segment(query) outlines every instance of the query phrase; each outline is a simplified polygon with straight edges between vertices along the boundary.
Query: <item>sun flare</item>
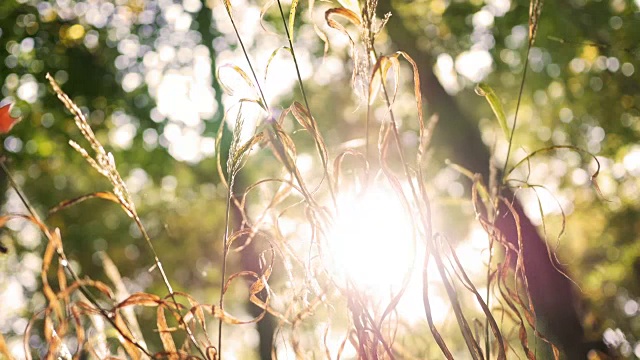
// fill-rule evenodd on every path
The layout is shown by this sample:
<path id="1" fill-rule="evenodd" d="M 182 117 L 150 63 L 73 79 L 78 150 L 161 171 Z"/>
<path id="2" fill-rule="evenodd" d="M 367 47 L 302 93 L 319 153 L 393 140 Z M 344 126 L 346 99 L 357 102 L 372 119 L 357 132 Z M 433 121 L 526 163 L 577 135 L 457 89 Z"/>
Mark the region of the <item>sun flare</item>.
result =
<path id="1" fill-rule="evenodd" d="M 363 195 L 352 192 L 340 194 L 337 201 L 338 207 L 337 215 L 327 237 L 329 266 L 341 286 L 349 285 L 368 296 L 374 303 L 385 304 L 391 294 L 396 294 L 406 284 L 405 292 L 397 308 L 400 316 L 411 323 L 421 318 L 418 314 L 424 314 L 424 306 L 422 296 L 422 263 L 425 245 L 413 230 L 416 225 L 412 223 L 411 215 L 403 205 L 398 194 L 388 187 L 380 186 L 372 186 Z M 488 254 L 485 250 L 487 241 L 486 234 L 481 229 L 473 228 L 468 239 L 455 245 L 455 251 L 460 261 L 468 265 L 468 275 L 474 278 L 484 273 Z M 428 265 L 432 317 L 437 325 L 444 322 L 450 313 L 450 305 L 435 262 L 432 258 Z"/>
<path id="2" fill-rule="evenodd" d="M 397 290 L 402 284 L 403 280 L 415 267 L 416 244 L 410 215 L 403 206 L 398 196 L 390 189 L 382 187 L 375 187 L 362 194 L 342 194 L 338 199 L 338 214 L 329 234 L 328 241 L 333 267 L 339 277 L 350 282 L 363 292 L 388 293 L 390 289 Z"/>

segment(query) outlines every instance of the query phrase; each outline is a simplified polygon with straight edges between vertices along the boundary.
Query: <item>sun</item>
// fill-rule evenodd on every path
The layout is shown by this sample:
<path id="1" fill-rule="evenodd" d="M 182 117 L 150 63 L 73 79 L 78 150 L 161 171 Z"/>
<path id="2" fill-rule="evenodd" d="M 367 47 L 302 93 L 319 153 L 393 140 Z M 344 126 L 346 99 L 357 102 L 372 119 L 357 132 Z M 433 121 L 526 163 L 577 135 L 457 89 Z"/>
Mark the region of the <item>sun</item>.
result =
<path id="1" fill-rule="evenodd" d="M 328 242 L 330 263 L 333 271 L 342 282 L 347 281 L 362 291 L 369 293 L 387 293 L 391 290 L 396 290 L 403 284 L 403 279 L 415 269 L 417 245 L 410 214 L 401 201 L 398 194 L 388 187 L 379 185 L 371 188 L 362 193 L 342 193 L 337 200 L 337 215 L 328 234 Z"/>
<path id="2" fill-rule="evenodd" d="M 420 237 L 420 233 L 413 230 L 418 226 L 412 221 L 411 209 L 403 205 L 399 194 L 387 185 L 370 186 L 365 192 L 343 192 L 337 198 L 337 209 L 335 218 L 327 233 L 327 251 L 325 255 L 327 267 L 334 277 L 338 286 L 349 286 L 368 296 L 373 302 L 384 305 L 390 298 L 405 286 L 403 296 L 396 309 L 401 317 L 411 323 L 423 318 L 415 314 L 424 314 L 423 291 L 423 263 L 426 246 Z M 479 229 L 474 228 L 468 238 L 455 245 L 453 249 L 462 263 L 467 264 L 467 275 L 474 279 L 486 273 L 488 254 L 485 247 L 488 241 L 486 233 Z M 435 262 L 432 258 L 428 265 L 431 311 L 434 322 L 439 325 L 452 315 L 450 303 Z"/>

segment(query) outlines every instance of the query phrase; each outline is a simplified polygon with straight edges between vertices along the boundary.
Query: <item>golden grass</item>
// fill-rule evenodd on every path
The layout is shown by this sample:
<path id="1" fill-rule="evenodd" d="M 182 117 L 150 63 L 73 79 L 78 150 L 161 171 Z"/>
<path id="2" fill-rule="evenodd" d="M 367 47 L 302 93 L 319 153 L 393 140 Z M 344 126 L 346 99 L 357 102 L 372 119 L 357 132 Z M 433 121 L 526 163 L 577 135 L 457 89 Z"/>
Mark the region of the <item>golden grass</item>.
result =
<path id="1" fill-rule="evenodd" d="M 432 338 L 445 358 L 453 359 L 455 340 L 447 339 L 433 319 L 431 278 L 438 278 L 443 285 L 468 355 L 473 359 L 504 358 L 521 351 L 529 359 L 536 358 L 536 347 L 530 344 L 530 334 L 548 343 L 536 326 L 536 316 L 528 290 L 523 255 L 525 245 L 520 232 L 518 214 L 510 200 L 500 196 L 502 187 L 508 186 L 510 173 L 542 151 L 564 148 L 583 151 L 574 147 L 556 147 L 532 153 L 509 170 L 505 163 L 504 180 L 489 179 L 490 187 L 477 175 L 450 163 L 473 183 L 470 199 L 478 222 L 488 235 L 487 251 L 491 254 L 486 273 L 486 294 L 482 294 L 470 278 L 449 239 L 434 230 L 432 222 L 432 203 L 425 179 L 428 166 L 427 152 L 437 117 L 425 121 L 417 65 L 407 53 L 400 51 L 387 55 L 378 54 L 376 40 L 390 16 L 375 18 L 376 0 L 365 1 L 359 14 L 349 1 L 324 13 L 327 25 L 348 37 L 354 64 L 358 64 L 356 45 L 365 48 L 367 68 L 366 119 L 363 123 L 364 152 L 359 148 L 335 149 L 328 148 L 311 109 L 299 70 L 293 41 L 298 0 L 294 0 L 287 20 L 281 2 L 277 0 L 267 3 L 261 14 L 277 3 L 288 44 L 285 48 L 294 60 L 302 97 L 301 102 L 295 101 L 276 117 L 271 111 L 245 46 L 237 30 L 230 1 L 223 2 L 251 71 L 249 76 L 237 65 L 227 65 L 255 90 L 256 98 L 241 100 L 227 160 L 223 162 L 218 148 L 218 172 L 227 192 L 220 296 L 216 304 L 203 304 L 188 294 L 174 291 L 112 156 L 95 137 L 82 112 L 49 75 L 48 80 L 60 100 L 73 115 L 77 126 L 94 154 L 74 141 L 69 142 L 94 169 L 112 183 L 111 191 L 97 192 L 64 202 L 53 208 L 53 213 L 91 198 L 105 199 L 119 204 L 140 230 L 155 259 L 155 271 L 160 272 L 167 292 L 161 296 L 147 293 L 126 294 L 115 265 L 103 254 L 105 271 L 115 286 L 80 277 L 69 265 L 59 230 L 49 228 L 33 209 L 13 180 L 11 184 L 29 210 L 29 214 L 8 214 L 0 217 L 0 226 L 15 217 L 24 218 L 38 226 L 47 239 L 41 274 L 47 306 L 35 316 L 43 319 L 42 331 L 49 346 L 47 358 L 77 358 L 85 351 L 100 359 L 110 357 L 105 326 L 97 326 L 99 317 L 116 331 L 121 348 L 129 358 L 189 358 L 218 359 L 224 344 L 222 323 L 236 325 L 259 322 L 268 314 L 278 320 L 280 336 L 286 334 L 298 359 L 312 356 L 339 357 L 349 343 L 362 359 L 412 358 L 411 350 L 396 341 L 399 329 L 396 308 L 408 286 L 408 276 L 383 305 L 376 309 L 354 283 L 340 283 L 320 259 L 333 256 L 326 250 L 330 228 L 338 215 L 336 196 L 351 184 L 360 183 L 362 193 L 376 180 L 388 183 L 410 218 L 414 243 L 424 245 L 425 253 L 414 255 L 422 258 L 422 274 L 424 313 Z M 416 151 L 403 148 L 393 104 L 398 92 L 401 61 L 406 61 L 413 70 L 413 93 L 419 142 Z M 268 146 L 282 166 L 282 178 L 265 178 L 240 189 L 235 181 L 253 149 Z M 295 141 L 282 125 L 289 114 L 313 141 L 322 169 L 320 179 L 307 180 L 297 165 L 298 151 Z M 224 298 L 232 282 L 241 278 L 250 278 L 249 301 L 263 310 L 251 320 L 241 320 L 225 311 Z M 260 272 L 246 270 L 227 274 L 227 262 L 230 254 L 245 251 L 254 241 L 266 241 L 266 250 L 258 254 Z M 163 349 L 149 350 L 131 309 L 137 307 L 156 308 L 156 325 Z M 283 233 L 278 221 L 294 211 L 302 215 L 295 218 L 309 230 L 304 242 L 309 251 L 305 254 L 300 253 L 299 246 Z M 336 354 L 326 345 L 333 314 L 340 311 L 348 313 L 347 328 Z M 240 134 L 244 126 L 243 107 L 256 104 L 263 109 L 263 118 L 250 139 L 242 143 Z M 246 213 L 248 194 L 268 186 L 277 186 L 257 217 Z M 517 247 L 507 241 L 495 225 L 499 209 L 507 209 L 505 216 L 513 218 L 518 227 Z M 329 323 L 314 350 L 303 339 L 306 324 L 314 322 Z M 497 94 L 485 86 L 482 91 L 487 97 L 511 143 L 515 126 L 508 130 Z M 376 152 L 369 145 L 374 106 L 384 106 L 387 118 L 378 129 Z M 529 49 L 533 44 L 541 10 L 541 1 L 533 0 L 531 4 Z M 275 289 L 269 283 L 275 264 L 284 268 L 283 275 L 291 285 L 289 289 Z M 461 299 L 470 297 L 479 305 L 483 318 L 472 318 Z M 210 321 L 218 321 L 217 344 L 213 341 L 206 327 Z M 61 339 L 71 335 L 76 337 L 79 349 L 67 349 Z M 0 335 L 0 353 L 11 359 L 4 340 Z M 184 344 L 175 344 L 176 332 L 186 334 Z M 356 28 L 361 39 L 353 39 L 346 28 Z M 240 219 L 234 223 L 232 213 L 234 207 L 240 211 Z M 350 157 L 360 165 L 349 167 L 344 164 Z M 431 261 L 436 263 L 437 273 L 428 271 Z M 53 272 L 58 282 L 54 286 L 48 282 Z M 87 338 L 87 325 L 94 329 L 94 335 Z M 115 292 L 124 293 L 122 301 L 116 301 Z M 555 357 L 559 356 L 558 349 L 549 342 Z M 389 88 L 389 77 L 395 79 L 393 89 Z M 224 134 L 222 123 L 217 144 Z M 229 92 L 234 86 L 220 84 Z M 10 174 L 4 163 L 0 163 L 10 179 Z M 360 70 L 354 65 L 354 80 Z"/>

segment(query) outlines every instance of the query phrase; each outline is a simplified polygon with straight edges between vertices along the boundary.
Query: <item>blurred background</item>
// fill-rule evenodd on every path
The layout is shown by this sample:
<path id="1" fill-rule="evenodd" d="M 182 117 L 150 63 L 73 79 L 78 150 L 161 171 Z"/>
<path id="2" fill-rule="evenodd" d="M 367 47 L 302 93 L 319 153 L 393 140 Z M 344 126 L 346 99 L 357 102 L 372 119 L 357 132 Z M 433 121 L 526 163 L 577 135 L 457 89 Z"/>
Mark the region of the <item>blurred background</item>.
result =
<path id="1" fill-rule="evenodd" d="M 109 183 L 90 168 L 67 142 L 83 140 L 73 121 L 46 82 L 45 74 L 49 72 L 85 113 L 99 140 L 112 152 L 174 288 L 189 292 L 202 303 L 218 302 L 226 194 L 217 172 L 216 146 L 228 149 L 240 99 L 255 95 L 231 67 L 219 67 L 230 63 L 250 72 L 222 2 L 191 0 L 5 0 L 0 3 L 0 105 L 13 104 L 12 115 L 23 119 L 7 134 L 1 135 L 0 154 L 35 208 L 43 214 L 62 201 L 111 187 Z M 601 166 L 597 180 L 601 197 L 591 183 L 596 161 L 583 153 L 561 150 L 543 152 L 518 168 L 512 177 L 541 187 L 515 191 L 532 223 L 537 225 L 577 286 L 573 303 L 583 327 L 585 341 L 604 341 L 626 357 L 640 357 L 640 203 L 637 199 L 640 188 L 640 0 L 565 0 L 545 3 L 535 44 L 528 55 L 528 69 L 511 157 L 512 165 L 539 148 L 571 144 L 596 156 Z M 433 194 L 435 228 L 456 243 L 461 259 L 469 263 L 483 260 L 482 231 L 469 223 L 473 216 L 466 179 L 444 163 L 447 158 L 473 165 L 482 152 L 502 168 L 508 148 L 489 106 L 473 89 L 480 82 L 488 82 L 503 101 L 508 120 L 512 124 L 527 54 L 529 2 L 521 0 L 422 0 L 381 2 L 378 17 L 391 10 L 393 14 L 379 38 L 378 51 L 385 54 L 402 48 L 421 65 L 427 113 L 440 113 L 427 174 L 429 191 Z M 349 40 L 324 22 L 325 10 L 352 2 L 300 2 L 294 29 L 296 55 L 311 107 L 330 150 L 362 145 L 365 104 L 361 73 L 353 83 Z M 161 294 L 165 291 L 159 276 L 150 270 L 154 261 L 137 228 L 116 204 L 91 199 L 47 217 L 48 225 L 60 228 L 66 253 L 79 273 L 106 282 L 100 254 L 107 253 L 119 269 L 129 292 L 143 291 Z M 12 353 L 23 358 L 22 337 L 30 317 L 45 305 L 39 274 L 45 242 L 36 228 L 25 221 L 11 221 L 0 231 L 0 239 L 10 252 L 0 256 L 0 329 Z M 287 44 L 277 5 L 262 12 L 264 2 L 231 1 L 239 31 L 272 109 L 279 112 L 301 96 L 288 51 L 273 52 Z M 270 318 L 260 324 L 229 327 L 225 359 L 269 358 L 275 320 Z M 402 320 L 402 346 L 417 358 L 441 356 L 429 334 L 419 292 L 409 296 L 408 314 Z M 411 67 L 402 65 L 395 108 L 405 146 L 418 144 Z M 251 155 L 239 176 L 240 187 L 283 173 L 270 151 L 259 149 Z M 300 169 L 311 179 L 322 176 L 311 140 L 294 132 Z M 246 285 L 229 291 L 226 310 L 242 318 L 255 317 L 256 307 L 248 304 Z M 0 198 L 3 212 L 25 212 L 17 196 L 2 176 Z M 149 343 L 158 345 L 153 314 L 142 311 L 138 316 Z M 321 323 L 314 320 L 298 331 L 307 334 L 309 349 L 322 342 Z M 231 255 L 230 269 L 256 269 L 257 255 Z M 437 322 L 454 338 L 458 335 L 443 297 Z M 246 140 L 264 115 L 247 105 L 243 136 Z M 47 349 L 36 332 L 28 341 L 35 355 Z M 294 358 L 283 339 L 273 341 L 282 358 Z M 287 235 L 297 232 L 295 220 L 281 225 Z M 225 127 L 222 143 L 216 144 L 216 130 Z M 261 206 L 258 193 L 246 209 Z M 383 106 L 374 114 L 377 122 L 385 118 Z M 234 88 L 233 94 L 225 93 L 219 82 Z M 286 288 L 285 275 L 273 280 Z M 290 118 L 283 128 L 296 129 Z M 339 335 L 330 345 L 339 347 Z"/>

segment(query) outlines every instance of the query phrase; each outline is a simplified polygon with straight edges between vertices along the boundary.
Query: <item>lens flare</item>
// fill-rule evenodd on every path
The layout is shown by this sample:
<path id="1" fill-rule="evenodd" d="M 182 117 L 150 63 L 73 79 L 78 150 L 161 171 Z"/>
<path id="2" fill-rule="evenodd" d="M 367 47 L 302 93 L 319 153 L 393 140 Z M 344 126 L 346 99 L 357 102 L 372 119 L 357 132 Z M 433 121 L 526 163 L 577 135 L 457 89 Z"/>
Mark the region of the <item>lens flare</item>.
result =
<path id="1" fill-rule="evenodd" d="M 402 284 L 404 278 L 415 266 L 416 245 L 412 229 L 411 217 L 400 201 L 399 196 L 391 190 L 383 187 L 375 187 L 362 194 L 343 194 L 338 199 L 338 214 L 328 236 L 328 243 L 334 270 L 341 279 L 350 282 L 362 291 L 387 293 L 391 290 L 397 290 Z"/>
<path id="2" fill-rule="evenodd" d="M 406 284 L 404 295 L 395 308 L 400 316 L 410 324 L 424 318 L 422 275 L 422 262 L 425 251 L 425 245 L 413 230 L 416 224 L 412 223 L 411 215 L 405 207 L 396 192 L 387 187 L 377 186 L 368 189 L 364 194 L 342 193 L 338 198 L 338 211 L 327 237 L 328 251 L 328 267 L 335 277 L 339 286 L 350 286 L 367 295 L 372 304 L 385 305 Z M 486 233 L 479 229 L 474 228 L 469 239 L 457 244 L 454 249 L 459 260 L 467 266 L 467 275 L 474 279 L 485 274 L 488 254 L 485 250 L 487 241 Z M 441 276 L 433 257 L 428 265 L 431 311 L 434 322 L 439 325 L 452 315 L 449 300 L 442 284 Z M 447 272 L 452 273 L 452 269 L 448 268 Z"/>

